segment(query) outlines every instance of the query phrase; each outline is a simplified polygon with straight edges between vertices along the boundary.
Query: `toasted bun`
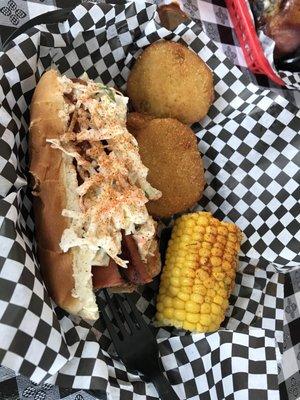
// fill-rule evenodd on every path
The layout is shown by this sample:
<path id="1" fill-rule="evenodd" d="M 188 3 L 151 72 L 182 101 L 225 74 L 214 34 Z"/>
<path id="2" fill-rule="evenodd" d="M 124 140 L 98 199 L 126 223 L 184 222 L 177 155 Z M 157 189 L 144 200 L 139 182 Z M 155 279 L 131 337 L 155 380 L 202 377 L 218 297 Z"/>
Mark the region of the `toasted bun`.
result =
<path id="1" fill-rule="evenodd" d="M 78 247 L 74 247 L 66 253 L 63 253 L 59 245 L 64 230 L 70 226 L 69 219 L 60 215 L 63 209 L 79 210 L 79 198 L 75 190 L 78 185 L 75 168 L 70 157 L 65 156 L 62 152 L 52 148 L 45 140 L 59 138 L 67 129 L 67 123 L 64 119 L 65 102 L 62 90 L 58 80 L 58 72 L 51 70 L 43 75 L 36 88 L 31 105 L 31 117 L 29 141 L 30 165 L 30 171 L 33 178 L 33 190 L 34 198 L 33 205 L 35 217 L 36 237 L 41 270 L 45 283 L 50 295 L 59 306 L 69 312 L 87 319 L 96 320 L 99 316 L 98 308 L 95 299 L 91 275 L 91 261 L 88 252 L 80 251 Z M 160 261 L 157 243 L 155 240 L 155 255 L 148 258 L 147 267 L 153 277 L 160 272 Z M 137 287 L 129 283 L 112 289 L 113 291 L 124 292 L 132 291 Z M 76 292 L 76 297 L 72 296 Z"/>
<path id="2" fill-rule="evenodd" d="M 84 300 L 73 297 L 72 292 L 75 286 L 73 266 L 74 254 L 71 250 L 65 254 L 61 250 L 59 245 L 63 231 L 70 226 L 67 218 L 62 217 L 61 212 L 72 199 L 68 198 L 67 183 L 67 171 L 71 168 L 70 161 L 59 152 L 46 143 L 46 139 L 57 138 L 64 132 L 66 127 L 63 119 L 58 116 L 64 108 L 64 99 L 57 79 L 58 75 L 56 71 L 50 70 L 43 75 L 38 84 L 34 93 L 31 105 L 31 118 L 29 142 L 30 160 L 30 170 L 35 182 L 34 191 L 34 206 L 36 234 L 38 249 L 38 255 L 41 266 L 41 271 L 48 290 L 51 296 L 60 307 L 73 314 L 77 314 L 87 319 L 98 319 L 98 311 L 92 290 L 88 293 L 89 298 Z M 84 305 L 95 304 L 88 308 Z"/>

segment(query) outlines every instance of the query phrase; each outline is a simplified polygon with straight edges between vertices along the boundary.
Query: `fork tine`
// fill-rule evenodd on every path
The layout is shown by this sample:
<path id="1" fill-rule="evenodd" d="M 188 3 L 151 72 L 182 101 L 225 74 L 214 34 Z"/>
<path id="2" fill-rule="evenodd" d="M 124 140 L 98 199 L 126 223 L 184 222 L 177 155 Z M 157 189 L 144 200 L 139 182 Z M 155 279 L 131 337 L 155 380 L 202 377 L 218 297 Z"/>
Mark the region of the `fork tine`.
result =
<path id="1" fill-rule="evenodd" d="M 136 326 L 134 322 L 131 318 L 126 309 L 122 301 L 121 300 L 121 296 L 115 295 L 115 298 L 117 302 L 119 307 L 121 310 L 124 317 L 125 318 L 128 325 L 132 333 L 136 328 Z"/>
<path id="2" fill-rule="evenodd" d="M 106 290 L 104 290 L 105 297 L 108 304 L 112 313 L 114 318 L 115 318 L 117 325 L 123 337 L 124 337 L 129 334 L 128 333 L 124 325 L 116 308 L 112 300 Z"/>
<path id="3" fill-rule="evenodd" d="M 126 296 L 126 299 L 129 304 L 132 311 L 141 329 L 142 328 L 147 328 L 148 330 L 148 326 L 143 318 L 141 314 L 137 309 L 135 305 L 130 297 L 131 296 Z"/>
<path id="4" fill-rule="evenodd" d="M 117 347 L 119 343 L 120 345 L 120 340 L 118 335 L 104 308 L 104 304 L 99 300 L 97 298 L 97 303 L 98 307 L 100 307 L 103 318 L 106 326 L 109 332 L 111 338 L 117 350 Z"/>
<path id="5" fill-rule="evenodd" d="M 101 313 L 103 311 L 105 307 L 105 303 L 103 299 L 100 296 L 100 291 L 99 291 L 95 293 L 96 299 L 96 303 L 100 312 L 101 309 Z"/>

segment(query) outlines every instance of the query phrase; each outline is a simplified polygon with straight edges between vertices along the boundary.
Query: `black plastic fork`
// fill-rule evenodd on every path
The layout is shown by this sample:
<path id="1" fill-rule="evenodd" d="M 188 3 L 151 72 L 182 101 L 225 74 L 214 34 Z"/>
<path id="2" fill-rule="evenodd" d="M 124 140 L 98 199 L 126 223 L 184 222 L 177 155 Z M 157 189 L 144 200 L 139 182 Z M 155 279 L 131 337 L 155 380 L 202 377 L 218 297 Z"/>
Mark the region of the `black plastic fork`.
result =
<path id="1" fill-rule="evenodd" d="M 119 333 L 117 331 L 108 316 L 105 310 L 105 303 L 98 294 L 97 299 L 97 303 L 116 350 L 124 364 L 129 371 L 137 371 L 141 373 L 153 383 L 159 395 L 159 398 L 163 400 L 179 400 L 179 398 L 166 378 L 163 373 L 159 355 L 158 346 L 154 336 L 151 330 L 144 320 L 142 316 L 133 303 L 129 296 L 126 296 L 126 300 L 134 316 L 135 321 L 127 311 L 123 302 L 125 298 L 115 294 L 113 297 L 115 301 L 110 297 L 106 290 L 104 290 L 105 297 L 109 306 Z M 128 330 L 122 319 L 122 315 L 127 324 Z"/>

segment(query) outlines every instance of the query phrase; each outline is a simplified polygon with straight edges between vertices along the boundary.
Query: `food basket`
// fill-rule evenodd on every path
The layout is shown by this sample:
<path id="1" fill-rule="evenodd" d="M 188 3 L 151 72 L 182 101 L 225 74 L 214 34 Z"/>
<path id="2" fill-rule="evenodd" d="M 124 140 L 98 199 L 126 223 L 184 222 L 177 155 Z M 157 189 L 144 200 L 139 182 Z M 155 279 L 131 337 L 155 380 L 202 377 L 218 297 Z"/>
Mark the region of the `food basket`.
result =
<path id="1" fill-rule="evenodd" d="M 34 27 L 16 38 L 0 55 L 1 68 L 0 75 L 0 188 L 1 192 L 0 205 L 1 219 L 0 244 L 0 363 L 39 384 L 53 384 L 69 389 L 99 390 L 102 394 L 109 393 L 111 399 L 158 399 L 154 387 L 140 376 L 127 370 L 115 353 L 108 333 L 101 319 L 93 324 L 71 316 L 60 309 L 51 301 L 43 282 L 35 254 L 34 225 L 28 181 L 28 152 L 27 137 L 31 97 L 38 80 L 46 70 L 53 68 L 70 77 L 78 77 L 86 71 L 90 78 L 125 90 L 129 72 L 144 48 L 159 40 L 171 40 L 183 43 L 201 57 L 214 72 L 215 100 L 207 116 L 193 127 L 204 164 L 206 185 L 203 197 L 196 209 L 209 211 L 218 218 L 236 223 L 244 233 L 244 238 L 236 282 L 225 321 L 219 331 L 205 334 L 161 328 L 155 330 L 163 366 L 170 382 L 181 399 L 253 399 L 279 400 L 278 373 L 283 342 L 284 292 L 284 271 L 299 266 L 300 223 L 298 217 L 299 192 L 298 171 L 295 167 L 300 146 L 298 130 L 300 119 L 296 107 L 281 96 L 253 85 L 207 36 L 199 23 L 187 19 L 171 31 L 162 26 L 155 4 L 139 1 L 120 4 L 86 2 L 76 7 L 64 22 Z M 133 294 L 136 305 L 148 323 L 152 324 L 155 314 L 155 303 L 159 280 L 155 281 Z"/>
<path id="2" fill-rule="evenodd" d="M 284 84 L 283 80 L 275 73 L 265 56 L 256 32 L 253 20 L 250 14 L 249 7 L 246 0 L 225 0 L 231 18 L 246 61 L 249 68 L 254 74 L 263 74 L 273 81 L 277 84 L 283 86 Z"/>

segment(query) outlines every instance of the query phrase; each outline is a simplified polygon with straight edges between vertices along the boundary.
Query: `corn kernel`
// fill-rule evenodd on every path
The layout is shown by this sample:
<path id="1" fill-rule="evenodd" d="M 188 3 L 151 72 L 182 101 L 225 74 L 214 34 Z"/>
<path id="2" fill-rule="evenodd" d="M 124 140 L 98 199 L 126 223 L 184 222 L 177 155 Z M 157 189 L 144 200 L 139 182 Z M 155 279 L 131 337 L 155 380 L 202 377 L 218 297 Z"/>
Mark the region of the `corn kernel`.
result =
<path id="1" fill-rule="evenodd" d="M 227 299 L 227 291 L 224 289 L 219 289 L 218 291 L 218 295 L 219 295 L 225 299 L 226 297 Z"/>
<path id="2" fill-rule="evenodd" d="M 231 285 L 232 281 L 232 279 L 228 276 L 226 276 L 224 280 L 224 281 L 227 285 Z"/>
<path id="3" fill-rule="evenodd" d="M 170 277 L 170 283 L 171 285 L 176 287 L 180 287 L 181 285 L 180 279 L 176 277 Z"/>
<path id="4" fill-rule="evenodd" d="M 212 216 L 210 212 L 210 226 L 214 226 L 217 227 L 220 223 L 221 222 L 217 219 L 213 217 Z"/>
<path id="5" fill-rule="evenodd" d="M 184 329 L 188 331 L 191 331 L 192 332 L 197 330 L 197 325 L 193 323 L 186 321 L 185 321 L 182 326 L 183 328 Z"/>
<path id="6" fill-rule="evenodd" d="M 194 223 L 192 227 L 187 227 L 185 230 L 185 234 L 190 238 L 193 233 L 194 225 Z"/>
<path id="7" fill-rule="evenodd" d="M 201 306 L 201 313 L 205 314 L 209 314 L 211 311 L 211 305 L 207 303 L 203 303 Z"/>
<path id="8" fill-rule="evenodd" d="M 190 295 L 190 294 L 192 290 L 193 289 L 189 286 L 184 286 L 181 288 L 181 292 L 185 293 L 189 295 Z"/>
<path id="9" fill-rule="evenodd" d="M 229 301 L 226 299 L 224 299 L 221 305 L 221 307 L 223 310 L 227 310 L 227 309 L 229 305 Z"/>
<path id="10" fill-rule="evenodd" d="M 175 308 L 173 317 L 176 319 L 180 321 L 184 321 L 186 316 L 186 312 L 183 310 L 176 310 Z"/>
<path id="11" fill-rule="evenodd" d="M 231 279 L 232 283 L 231 281 L 231 284 L 234 283 L 235 279 L 236 273 L 235 271 L 230 271 L 229 270 L 228 275 Z"/>
<path id="12" fill-rule="evenodd" d="M 230 268 L 232 268 L 230 263 L 226 260 L 223 260 L 222 263 L 222 269 L 226 270 L 227 271 L 232 269 Z"/>
<path id="13" fill-rule="evenodd" d="M 224 281 L 219 281 L 221 282 L 217 282 L 216 290 L 218 290 L 218 287 L 222 289 L 226 288 L 227 286 Z"/>
<path id="14" fill-rule="evenodd" d="M 172 308 L 165 308 L 164 313 L 165 317 L 169 319 L 172 319 L 174 315 L 174 309 Z"/>
<path id="15" fill-rule="evenodd" d="M 159 312 L 163 312 L 165 308 L 164 304 L 162 303 L 164 302 L 159 302 L 156 304 L 156 308 Z"/>
<path id="16" fill-rule="evenodd" d="M 187 313 L 186 316 L 187 321 L 193 323 L 197 323 L 199 321 L 199 317 L 200 317 L 198 313 Z"/>
<path id="17" fill-rule="evenodd" d="M 234 259 L 234 257 L 230 254 L 228 252 L 224 254 L 223 257 L 223 262 L 226 261 L 230 263 L 231 264 L 233 263 Z"/>
<path id="18" fill-rule="evenodd" d="M 203 266 L 203 265 L 207 265 L 208 263 L 208 258 L 206 257 L 200 257 L 199 260 L 199 264 Z"/>
<path id="19" fill-rule="evenodd" d="M 201 314 L 199 320 L 199 321 L 202 325 L 209 326 L 211 322 L 211 316 L 207 314 Z"/>
<path id="20" fill-rule="evenodd" d="M 213 289 L 207 289 L 207 296 L 212 298 L 216 295 L 216 291 Z"/>
<path id="21" fill-rule="evenodd" d="M 207 290 L 204 285 L 200 284 L 202 285 L 194 285 L 193 289 L 193 293 L 199 294 L 205 296 L 207 291 Z"/>
<path id="22" fill-rule="evenodd" d="M 232 241 L 228 241 L 226 245 L 226 247 L 233 250 L 233 252 L 235 252 L 239 250 L 239 244 Z"/>
<path id="23" fill-rule="evenodd" d="M 235 259 L 236 253 L 236 249 L 230 246 L 227 245 L 230 243 L 232 244 L 232 242 L 227 242 L 225 249 L 225 255 L 231 256 L 232 259 Z"/>
<path id="24" fill-rule="evenodd" d="M 181 285 L 183 286 L 187 286 L 192 287 L 194 282 L 192 278 L 189 278 L 185 277 L 181 279 Z"/>
<path id="25" fill-rule="evenodd" d="M 200 305 L 192 301 L 187 301 L 185 304 L 185 310 L 192 313 L 199 313 L 200 311 Z"/>
<path id="26" fill-rule="evenodd" d="M 214 246 L 211 251 L 211 255 L 217 257 L 222 257 L 223 253 L 221 249 Z"/>
<path id="27" fill-rule="evenodd" d="M 194 278 L 196 274 L 196 273 L 192 268 L 188 268 L 184 269 L 184 267 L 182 271 L 185 276 L 185 277 L 190 278 Z"/>
<path id="28" fill-rule="evenodd" d="M 181 242 L 178 244 L 178 248 L 183 252 L 184 255 L 186 253 L 187 247 L 187 243 L 185 242 Z"/>
<path id="29" fill-rule="evenodd" d="M 165 286 L 161 286 L 160 284 L 159 294 L 162 295 L 166 293 L 167 288 Z"/>
<path id="30" fill-rule="evenodd" d="M 217 235 L 216 240 L 216 241 L 218 244 L 219 245 L 223 245 L 223 249 L 224 247 L 225 246 L 227 242 L 227 238 L 225 238 L 225 237 L 221 235 Z"/>
<path id="31" fill-rule="evenodd" d="M 218 235 L 220 235 L 227 236 L 228 232 L 227 228 L 224 226 L 218 226 L 217 229 Z"/>
<path id="32" fill-rule="evenodd" d="M 182 300 L 178 298 L 174 298 L 172 302 L 175 309 L 185 309 L 185 302 Z"/>
<path id="33" fill-rule="evenodd" d="M 215 272 L 214 270 L 213 274 L 214 278 L 218 281 L 223 281 L 225 277 L 225 274 L 221 272 Z"/>
<path id="34" fill-rule="evenodd" d="M 223 300 L 224 300 L 221 296 L 217 295 L 218 296 L 215 296 L 213 300 L 214 302 L 215 303 L 219 305 L 222 305 L 223 304 Z"/>
<path id="35" fill-rule="evenodd" d="M 212 303 L 213 299 L 212 297 L 207 296 L 206 295 L 205 300 L 204 302 L 210 305 Z"/>
<path id="36" fill-rule="evenodd" d="M 185 223 L 184 228 L 191 228 L 195 226 L 195 221 L 192 221 L 194 220 L 190 218 L 186 220 Z"/>
<path id="37" fill-rule="evenodd" d="M 181 260 L 184 260 L 185 253 L 184 250 L 179 250 L 177 254 L 176 261 L 178 261 L 178 258 L 181 257 Z"/>
<path id="38" fill-rule="evenodd" d="M 220 305 L 213 303 L 211 305 L 211 312 L 216 315 L 220 315 L 222 312 Z"/>
<path id="39" fill-rule="evenodd" d="M 206 233 L 204 236 L 204 241 L 210 243 L 214 243 L 216 239 L 216 236 L 209 233 Z"/>
<path id="40" fill-rule="evenodd" d="M 179 267 L 180 266 L 184 264 L 184 256 L 180 257 L 177 257 L 176 259 L 176 263 Z"/>
<path id="41" fill-rule="evenodd" d="M 207 271 L 203 270 L 204 269 L 199 269 L 196 273 L 197 278 L 201 280 L 201 281 L 208 280 L 210 277 Z"/>
<path id="42" fill-rule="evenodd" d="M 199 256 L 204 257 L 209 257 L 211 253 L 211 251 L 209 249 L 205 248 L 204 249 L 203 247 L 199 249 Z"/>
<path id="43" fill-rule="evenodd" d="M 227 226 L 228 231 L 232 233 L 236 233 L 237 232 L 237 228 L 234 224 L 230 223 L 228 223 Z"/>
<path id="44" fill-rule="evenodd" d="M 211 272 L 212 267 L 209 265 L 209 263 L 206 265 L 201 266 L 201 268 L 202 270 L 207 272 L 210 276 Z"/>
<path id="45" fill-rule="evenodd" d="M 163 321 L 164 319 L 164 314 L 160 312 L 157 311 L 156 316 L 155 317 L 157 321 Z"/>
<path id="46" fill-rule="evenodd" d="M 213 322 L 208 326 L 208 332 L 213 332 L 218 330 L 220 326 L 220 324 L 217 324 Z"/>
<path id="47" fill-rule="evenodd" d="M 213 244 L 213 248 L 218 249 L 221 251 L 221 256 L 223 255 L 226 244 L 226 242 L 224 243 L 218 242 L 218 238 L 222 236 L 217 236 L 217 242 Z"/>
<path id="48" fill-rule="evenodd" d="M 185 302 L 185 301 L 189 300 L 190 296 L 188 293 L 180 292 L 177 294 L 177 297 L 181 300 Z"/>
<path id="49" fill-rule="evenodd" d="M 203 233 L 199 232 L 198 228 L 195 228 L 195 232 L 194 230 L 192 237 L 193 242 L 201 242 L 203 239 Z M 198 243 L 195 244 L 198 245 Z"/>
<path id="50" fill-rule="evenodd" d="M 212 289 L 214 287 L 215 283 L 215 281 L 214 280 L 210 278 L 211 279 L 206 280 L 203 282 L 205 287 L 208 289 Z"/>
<path id="51" fill-rule="evenodd" d="M 170 286 L 169 289 L 170 296 L 171 295 L 174 297 L 178 294 L 179 290 L 179 288 L 174 286 Z"/>
<path id="52" fill-rule="evenodd" d="M 172 273 L 174 277 L 179 277 L 180 276 L 180 272 L 181 272 L 179 268 L 175 267 L 172 271 L 174 271 Z"/>
<path id="53" fill-rule="evenodd" d="M 205 226 L 197 226 L 197 232 L 201 234 L 201 242 L 203 239 L 203 235 L 205 234 L 206 230 Z"/>
<path id="54" fill-rule="evenodd" d="M 229 233 L 228 235 L 228 239 L 230 242 L 237 243 L 237 238 L 235 233 Z"/>
<path id="55" fill-rule="evenodd" d="M 202 249 L 203 248 L 210 250 L 211 250 L 212 246 L 212 245 L 213 244 L 208 241 L 203 241 L 202 245 Z"/>
<path id="56" fill-rule="evenodd" d="M 190 240 L 187 236 L 183 236 L 182 238 L 181 236 L 181 240 L 179 246 L 179 247 L 184 250 L 185 248 L 186 250 L 187 244 L 188 246 Z"/>
<path id="57" fill-rule="evenodd" d="M 205 332 L 205 329 L 203 325 L 199 323 L 197 323 L 197 331 L 200 332 Z"/>
<path id="58" fill-rule="evenodd" d="M 211 225 L 207 227 L 206 232 L 207 234 L 211 234 L 215 236 L 216 234 L 217 236 L 218 231 L 217 233 L 217 228 L 214 226 Z"/>
<path id="59" fill-rule="evenodd" d="M 190 297 L 191 301 L 192 301 L 198 304 L 202 304 L 204 301 L 204 297 L 201 295 L 196 293 L 192 293 Z"/>
<path id="60" fill-rule="evenodd" d="M 217 257 L 213 256 L 211 257 L 210 258 L 210 262 L 213 267 L 218 267 L 222 265 L 222 261 L 220 257 Z"/>
<path id="61" fill-rule="evenodd" d="M 163 301 L 164 305 L 167 307 L 171 307 L 173 302 L 172 298 L 169 296 L 164 296 Z"/>
<path id="62" fill-rule="evenodd" d="M 209 224 L 209 219 L 203 216 L 199 216 L 198 220 L 197 221 L 197 225 L 204 226 L 208 226 Z"/>

